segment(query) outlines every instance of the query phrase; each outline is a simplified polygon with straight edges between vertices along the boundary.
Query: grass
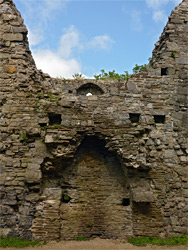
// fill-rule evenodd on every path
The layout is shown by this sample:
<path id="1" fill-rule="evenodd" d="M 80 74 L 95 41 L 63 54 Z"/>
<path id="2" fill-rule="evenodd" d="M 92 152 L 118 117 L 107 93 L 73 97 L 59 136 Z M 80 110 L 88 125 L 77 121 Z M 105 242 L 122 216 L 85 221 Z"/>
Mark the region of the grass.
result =
<path id="1" fill-rule="evenodd" d="M 128 239 L 128 242 L 134 245 L 139 246 L 147 246 L 149 244 L 160 246 L 171 246 L 184 245 L 188 244 L 188 236 L 184 235 L 180 236 L 176 236 L 169 238 L 163 238 L 165 239 L 154 237 L 147 237 L 141 236 L 143 237 L 132 238 Z"/>
<path id="2" fill-rule="evenodd" d="M 45 242 L 40 242 L 36 240 L 35 241 L 23 240 L 19 238 L 4 237 L 0 237 L 0 247 L 5 247 L 3 248 L 10 247 L 21 248 L 31 246 L 41 246 L 47 243 Z"/>
<path id="3" fill-rule="evenodd" d="M 78 236 L 76 239 L 76 241 L 89 241 L 90 239 L 91 238 L 86 238 L 83 236 Z"/>

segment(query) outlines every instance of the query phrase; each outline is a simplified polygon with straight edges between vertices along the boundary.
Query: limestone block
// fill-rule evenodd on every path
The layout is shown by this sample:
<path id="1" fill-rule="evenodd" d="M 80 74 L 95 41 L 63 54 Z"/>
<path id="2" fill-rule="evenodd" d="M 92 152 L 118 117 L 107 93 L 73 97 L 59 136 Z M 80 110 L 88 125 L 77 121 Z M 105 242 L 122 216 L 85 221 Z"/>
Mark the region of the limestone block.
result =
<path id="1" fill-rule="evenodd" d="M 5 149 L 5 145 L 4 144 L 0 142 L 0 152 L 4 150 Z"/>
<path id="2" fill-rule="evenodd" d="M 53 135 L 46 135 L 45 138 L 45 143 L 51 143 L 55 140 L 53 140 Z"/>
<path id="3" fill-rule="evenodd" d="M 26 182 L 31 183 L 36 183 L 40 182 L 41 176 L 41 171 L 38 171 L 26 170 L 25 179 Z"/>
<path id="4" fill-rule="evenodd" d="M 3 71 L 6 73 L 13 74 L 17 72 L 17 69 L 13 66 L 8 65 L 3 67 Z"/>
<path id="5" fill-rule="evenodd" d="M 176 154 L 177 153 L 173 150 L 169 150 L 171 149 L 167 150 L 166 150 L 164 154 L 164 158 L 168 159 L 171 158 L 175 158 Z"/>
<path id="6" fill-rule="evenodd" d="M 15 19 L 16 19 L 16 16 L 12 14 L 3 14 L 2 17 L 3 20 L 8 21 Z"/>
<path id="7" fill-rule="evenodd" d="M 186 58 L 178 58 L 176 59 L 176 63 L 183 64 L 184 65 L 188 65 L 188 57 Z"/>
<path id="8" fill-rule="evenodd" d="M 4 236 L 4 237 L 8 236 L 8 235 L 11 230 L 11 228 L 0 228 L 0 236 Z M 1 2 L 1 0 L 0 0 L 0 4 Z"/>
<path id="9" fill-rule="evenodd" d="M 180 156 L 180 161 L 183 162 L 188 163 L 188 157 L 184 156 Z"/>
<path id="10" fill-rule="evenodd" d="M 41 176 L 41 174 L 40 165 L 33 163 L 31 164 L 29 164 L 27 169 L 26 170 L 25 176 L 26 182 L 31 183 L 36 183 L 40 182 Z"/>
<path id="11" fill-rule="evenodd" d="M 7 41 L 23 41 L 23 35 L 20 33 L 6 33 L 3 35 L 3 39 Z"/>
<path id="12" fill-rule="evenodd" d="M 60 188 L 45 188 L 42 196 L 46 198 L 46 199 L 53 200 L 60 200 L 62 197 L 62 189 Z"/>
<path id="13" fill-rule="evenodd" d="M 153 202 L 154 200 L 154 196 L 152 191 L 133 191 L 132 196 L 132 200 L 136 202 Z"/>
<path id="14" fill-rule="evenodd" d="M 133 82 L 128 82 L 127 85 L 127 87 L 130 92 L 137 91 L 137 87 L 135 83 Z"/>

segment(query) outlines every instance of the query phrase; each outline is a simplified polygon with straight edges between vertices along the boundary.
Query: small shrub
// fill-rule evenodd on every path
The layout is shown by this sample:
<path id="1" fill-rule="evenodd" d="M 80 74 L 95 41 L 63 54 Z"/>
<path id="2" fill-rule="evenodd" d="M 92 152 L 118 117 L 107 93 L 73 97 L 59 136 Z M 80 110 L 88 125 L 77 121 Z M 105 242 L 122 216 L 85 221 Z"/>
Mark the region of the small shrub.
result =
<path id="1" fill-rule="evenodd" d="M 47 125 L 43 125 L 45 126 L 40 126 L 40 127 L 42 131 L 46 131 L 47 129 Z"/>
<path id="2" fill-rule="evenodd" d="M 60 138 L 59 135 L 56 135 L 54 139 L 57 140 L 61 139 Z"/>
<path id="3" fill-rule="evenodd" d="M 84 79 L 84 76 L 80 73 L 75 73 L 75 74 L 71 76 L 75 79 Z"/>
<path id="4" fill-rule="evenodd" d="M 136 74 L 141 71 L 146 70 L 147 65 L 146 64 L 142 65 L 137 65 L 137 63 L 133 69 L 133 73 Z"/>
<path id="5" fill-rule="evenodd" d="M 119 74 L 115 72 L 115 70 L 107 72 L 106 73 L 104 69 L 102 69 L 101 72 L 101 74 L 95 75 L 94 76 L 95 79 L 98 80 L 116 79 L 124 80 L 128 80 L 128 79 L 130 76 L 128 72 L 126 71 L 123 72 L 126 74 Z"/>

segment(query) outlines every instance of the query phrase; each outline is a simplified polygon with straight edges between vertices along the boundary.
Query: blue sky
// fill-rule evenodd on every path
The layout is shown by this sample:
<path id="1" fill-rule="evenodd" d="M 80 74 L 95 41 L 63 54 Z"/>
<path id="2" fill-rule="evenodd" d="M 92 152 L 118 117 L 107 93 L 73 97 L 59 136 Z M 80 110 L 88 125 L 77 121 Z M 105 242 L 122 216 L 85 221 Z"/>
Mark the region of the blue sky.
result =
<path id="1" fill-rule="evenodd" d="M 91 77 L 102 69 L 109 71 L 115 70 L 120 74 L 126 71 L 132 72 L 132 68 L 137 64 L 143 64 L 148 63 L 148 58 L 152 56 L 152 52 L 154 45 L 158 40 L 171 12 L 182 0 L 98 0 L 14 0 L 17 7 L 20 12 L 29 31 L 29 36 L 30 48 L 38 68 L 54 77 L 60 77 L 71 78 L 74 73 L 81 73 L 87 77 Z"/>

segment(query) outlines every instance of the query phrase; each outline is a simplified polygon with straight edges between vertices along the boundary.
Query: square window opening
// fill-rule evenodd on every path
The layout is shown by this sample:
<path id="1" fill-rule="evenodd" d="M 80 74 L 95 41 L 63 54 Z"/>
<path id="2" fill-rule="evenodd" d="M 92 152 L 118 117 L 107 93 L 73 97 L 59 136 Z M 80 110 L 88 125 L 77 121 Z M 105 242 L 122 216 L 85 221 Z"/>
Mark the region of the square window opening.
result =
<path id="1" fill-rule="evenodd" d="M 130 113 L 129 112 L 129 117 L 132 123 L 136 123 L 139 122 L 140 116 L 140 114 Z"/>
<path id="2" fill-rule="evenodd" d="M 165 115 L 154 115 L 154 119 L 155 123 L 157 123 L 164 124 L 165 122 Z"/>
<path id="3" fill-rule="evenodd" d="M 122 202 L 122 206 L 129 206 L 130 204 L 130 199 L 128 198 L 123 198 Z"/>
<path id="4" fill-rule="evenodd" d="M 161 68 L 161 76 L 168 75 L 168 68 Z"/>
<path id="5" fill-rule="evenodd" d="M 54 125 L 61 124 L 62 119 L 60 114 L 50 113 L 48 113 L 49 123 L 49 125 Z"/>

